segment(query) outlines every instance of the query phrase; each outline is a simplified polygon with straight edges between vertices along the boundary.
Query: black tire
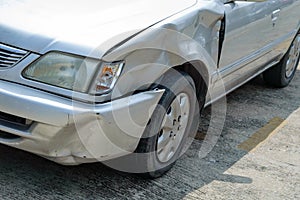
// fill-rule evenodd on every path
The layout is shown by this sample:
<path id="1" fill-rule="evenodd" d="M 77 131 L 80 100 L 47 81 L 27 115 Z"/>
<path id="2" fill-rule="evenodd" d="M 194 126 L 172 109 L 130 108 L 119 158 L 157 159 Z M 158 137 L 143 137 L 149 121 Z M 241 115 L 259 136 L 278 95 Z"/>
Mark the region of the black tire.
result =
<path id="1" fill-rule="evenodd" d="M 171 69 L 155 83 L 152 89 L 158 88 L 159 89 L 166 89 L 154 111 L 145 129 L 142 137 L 134 153 L 122 157 L 102 162 L 107 166 L 120 171 L 139 175 L 145 178 L 158 178 L 170 170 L 178 158 L 187 150 L 196 134 L 199 123 L 200 114 L 199 109 L 199 105 L 202 106 L 204 102 L 199 104 L 196 96 L 195 85 L 191 77 L 185 73 Z M 166 162 L 160 162 L 156 153 L 157 147 L 157 141 L 159 137 L 159 134 L 163 120 L 170 106 L 177 95 L 183 93 L 188 96 L 189 102 L 189 114 L 184 117 L 188 117 L 186 121 L 186 127 L 183 132 L 178 148 L 172 157 Z"/>
<path id="2" fill-rule="evenodd" d="M 184 73 L 181 73 L 175 70 L 170 71 L 161 80 L 158 87 L 166 89 L 148 124 L 146 128 L 142 138 L 136 150 L 136 154 L 143 155 L 138 157 L 136 161 L 136 165 L 143 166 L 144 172 L 139 174 L 147 178 L 156 178 L 161 176 L 169 170 L 170 170 L 176 161 L 182 154 L 185 150 L 185 146 L 189 133 L 195 133 L 197 129 L 198 125 L 199 117 L 199 106 L 196 95 L 194 82 L 191 77 Z M 164 117 L 170 106 L 173 101 L 179 93 L 183 93 L 188 95 L 190 106 L 188 120 L 184 135 L 177 150 L 172 157 L 166 162 L 161 162 L 158 158 L 157 153 L 157 143 L 161 127 Z"/>
<path id="3" fill-rule="evenodd" d="M 296 40 L 299 40 L 300 36 L 300 33 L 298 33 L 292 43 L 288 51 L 279 63 L 264 72 L 263 75 L 264 80 L 267 84 L 271 86 L 280 88 L 288 86 L 292 80 L 294 76 L 297 69 L 297 67 L 299 63 L 299 53 L 300 55 L 299 48 L 295 50 L 298 51 L 298 56 L 296 56 L 295 62 L 295 66 L 288 74 L 287 72 L 289 59 L 291 59 L 291 53 L 293 50 Z"/>

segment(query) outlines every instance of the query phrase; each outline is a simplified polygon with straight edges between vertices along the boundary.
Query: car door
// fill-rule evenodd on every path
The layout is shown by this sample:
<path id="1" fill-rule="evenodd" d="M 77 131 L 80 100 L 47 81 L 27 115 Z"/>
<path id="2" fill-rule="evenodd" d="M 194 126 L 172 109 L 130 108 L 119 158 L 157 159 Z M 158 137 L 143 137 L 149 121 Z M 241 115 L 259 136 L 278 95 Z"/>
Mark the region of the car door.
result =
<path id="1" fill-rule="evenodd" d="M 257 2 L 229 1 L 225 4 L 225 34 L 219 62 L 219 72 L 223 80 L 226 91 L 229 91 L 245 81 L 261 69 L 261 66 L 273 58 L 270 57 L 272 50 L 269 45 L 275 40 L 276 34 L 274 34 L 275 28 L 272 20 L 275 11 L 279 9 L 276 0 L 273 3 L 270 1 Z"/>
<path id="2" fill-rule="evenodd" d="M 272 53 L 273 55 L 285 53 L 289 47 L 295 35 L 299 28 L 300 22 L 300 0 L 271 0 L 273 1 L 268 1 L 269 4 L 275 4 L 277 9 L 273 11 L 271 16 L 273 25 L 272 35 L 271 37 L 275 39 L 272 41 L 271 45 L 273 48 Z"/>

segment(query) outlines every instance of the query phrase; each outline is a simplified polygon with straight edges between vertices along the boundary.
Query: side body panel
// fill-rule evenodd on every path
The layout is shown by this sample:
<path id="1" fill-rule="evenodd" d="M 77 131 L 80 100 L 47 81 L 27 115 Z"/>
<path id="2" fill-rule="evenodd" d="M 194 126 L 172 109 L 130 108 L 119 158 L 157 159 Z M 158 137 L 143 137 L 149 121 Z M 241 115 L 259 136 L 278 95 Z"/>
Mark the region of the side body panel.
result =
<path id="1" fill-rule="evenodd" d="M 300 9 L 300 0 L 268 0 L 263 2 L 244 2 L 240 1 L 230 2 L 225 4 L 225 35 L 217 74 L 219 74 L 221 79 L 216 83 L 215 92 L 215 96 L 221 96 L 221 90 L 224 84 L 227 93 L 254 77 L 273 65 L 279 62 L 288 49 L 294 37 L 299 26 L 300 18 L 299 7 Z"/>
<path id="2" fill-rule="evenodd" d="M 277 39 L 277 28 L 273 26 L 272 17 L 272 12 L 278 9 L 278 4 L 267 1 L 258 3 L 250 2 L 240 2 L 230 3 L 225 5 L 226 24 L 225 31 L 225 38 L 221 55 L 219 70 L 225 84 L 225 87 L 227 91 L 248 78 L 267 62 L 277 56 L 272 52 L 273 48 L 270 44 Z"/>

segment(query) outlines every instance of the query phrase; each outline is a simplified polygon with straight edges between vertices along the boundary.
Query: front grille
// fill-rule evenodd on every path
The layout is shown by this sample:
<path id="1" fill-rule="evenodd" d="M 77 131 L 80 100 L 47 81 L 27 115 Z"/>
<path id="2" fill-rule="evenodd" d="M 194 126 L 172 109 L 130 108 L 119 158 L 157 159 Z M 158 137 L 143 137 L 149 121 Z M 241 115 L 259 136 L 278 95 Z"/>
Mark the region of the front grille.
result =
<path id="1" fill-rule="evenodd" d="M 31 121 L 24 118 L 20 117 L 5 113 L 1 112 L 0 113 L 0 122 L 2 121 L 11 123 L 12 124 L 24 127 L 28 126 L 31 122 Z"/>
<path id="2" fill-rule="evenodd" d="M 28 51 L 26 51 L 9 46 L 5 45 L 0 43 L 0 68 L 12 67 L 13 66 L 23 59 L 28 53 Z"/>

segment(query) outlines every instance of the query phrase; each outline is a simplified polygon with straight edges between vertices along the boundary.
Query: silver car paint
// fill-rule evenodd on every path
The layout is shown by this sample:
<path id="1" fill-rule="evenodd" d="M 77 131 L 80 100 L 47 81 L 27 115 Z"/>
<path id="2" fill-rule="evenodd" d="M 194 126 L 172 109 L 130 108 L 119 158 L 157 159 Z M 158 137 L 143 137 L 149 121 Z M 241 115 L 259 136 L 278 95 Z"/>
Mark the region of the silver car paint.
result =
<path id="1" fill-rule="evenodd" d="M 300 5 L 300 1 L 294 2 L 294 9 L 288 1 L 266 1 L 258 4 L 254 3 L 241 2 L 229 3 L 225 7 L 227 27 L 219 69 L 227 90 L 231 90 L 236 85 L 246 80 L 258 71 L 262 69 L 262 65 L 265 66 L 270 62 L 278 62 L 288 47 L 296 32 L 297 25 L 299 24 L 299 13 L 296 7 Z M 285 19 L 281 16 L 286 16 L 290 18 L 289 23 L 285 23 Z"/>
<path id="2" fill-rule="evenodd" d="M 151 5 L 148 0 L 118 0 L 118 2 L 106 0 L 89 0 L 88 2 L 81 0 L 74 1 L 68 0 L 61 1 L 57 0 L 49 1 L 27 0 L 2 0 L 0 4 L 1 41 L 8 44 L 33 51 L 40 54 L 55 50 L 77 54 L 87 55 L 97 58 L 101 58 L 104 53 L 113 46 L 135 33 L 152 25 L 195 4 L 197 0 L 188 0 L 180 1 L 174 4 L 172 0 L 166 0 L 162 1 L 156 0 L 151 1 Z M 90 54 L 93 50 L 94 54 Z M 152 13 L 155 9 L 155 14 Z"/>
<path id="3" fill-rule="evenodd" d="M 16 125 L 0 120 L 0 130 L 21 137 L 16 139 L 7 139 L 1 138 L 0 143 L 32 152 L 64 164 L 73 164 L 107 159 L 124 155 L 135 150 L 144 128 L 153 112 L 153 105 L 156 105 L 163 94 L 164 90 L 149 91 L 99 105 L 87 104 L 80 102 L 76 102 L 27 87 L 0 80 L 0 98 L 1 102 L 0 107 L 0 111 L 29 119 L 33 121 L 28 130 Z M 122 122 L 117 118 L 121 116 Z M 142 109 L 146 107 L 151 109 Z"/>
<path id="4" fill-rule="evenodd" d="M 81 163 L 93 158 L 103 160 L 126 154 L 134 151 L 152 110 L 145 109 L 141 114 L 149 111 L 149 115 L 139 114 L 143 100 L 148 96 L 148 107 L 155 107 L 163 91 L 151 91 L 132 96 L 130 102 L 136 102 L 132 105 L 133 121 L 139 121 L 140 126 L 134 132 L 132 137 L 118 127 L 114 117 L 104 114 L 114 112 L 113 107 L 103 110 L 105 106 L 100 102 L 117 99 L 110 104 L 117 105 L 119 98 L 137 89 L 146 89 L 164 73 L 173 66 L 177 66 L 189 61 L 199 61 L 200 70 L 208 72 L 207 83 L 209 90 L 208 103 L 217 99 L 277 62 L 287 50 L 300 25 L 299 8 L 300 0 L 271 0 L 259 3 L 237 1 L 233 2 L 218 0 L 191 0 L 176 2 L 170 0 L 162 1 L 123 1 L 115 7 L 115 2 L 103 1 L 94 1 L 88 4 L 82 3 L 74 10 L 66 11 L 56 8 L 56 1 L 44 5 L 38 1 L 17 1 L 0 2 L 0 42 L 31 51 L 32 53 L 12 68 L 0 69 L 0 89 L 1 111 L 33 120 L 35 124 L 26 133 L 2 124 L 0 130 L 22 136 L 22 141 L 12 141 L 0 140 L 2 143 L 39 154 L 60 163 L 69 164 Z M 108 61 L 125 60 L 126 66 L 112 93 L 99 96 L 74 92 L 25 79 L 20 75 L 22 70 L 42 54 L 57 50 Z M 219 33 L 224 15 L 226 22 L 225 37 L 221 54 L 221 61 L 218 60 L 219 44 Z M 98 111 L 88 106 L 71 120 L 73 112 L 85 105 L 93 105 L 87 102 L 97 102 Z M 118 10 L 118 16 L 111 22 L 105 18 L 114 9 Z M 130 129 L 132 121 L 123 122 L 124 129 Z M 37 4 L 41 9 L 31 13 L 26 12 L 26 9 L 32 10 Z M 26 105 L 21 110 L 15 102 L 22 102 Z M 291 17 L 291 23 L 284 24 L 285 17 Z M 101 124 L 101 134 L 97 133 L 97 127 Z M 103 141 L 101 149 L 95 141 Z M 73 101 L 60 96 L 73 97 Z M 106 5 L 99 12 L 100 4 Z M 66 140 L 70 141 L 67 145 L 61 144 Z M 256 27 L 266 27 L 261 29 L 259 33 Z M 77 12 L 84 6 L 83 13 Z M 118 135 L 110 138 L 112 132 Z M 133 12 L 124 12 L 132 8 Z M 224 82 L 226 91 L 222 89 Z M 88 129 L 90 134 L 84 135 Z M 79 133 L 74 135 L 76 128 Z M 15 12 L 16 6 L 20 12 Z M 281 11 L 278 17 L 277 9 Z M 130 100 L 124 97 L 125 102 Z M 91 119 L 91 123 L 85 123 Z M 54 102 L 59 102 L 57 106 Z"/>

